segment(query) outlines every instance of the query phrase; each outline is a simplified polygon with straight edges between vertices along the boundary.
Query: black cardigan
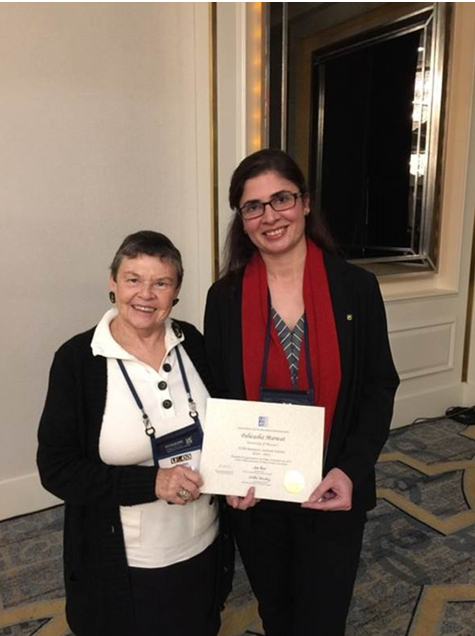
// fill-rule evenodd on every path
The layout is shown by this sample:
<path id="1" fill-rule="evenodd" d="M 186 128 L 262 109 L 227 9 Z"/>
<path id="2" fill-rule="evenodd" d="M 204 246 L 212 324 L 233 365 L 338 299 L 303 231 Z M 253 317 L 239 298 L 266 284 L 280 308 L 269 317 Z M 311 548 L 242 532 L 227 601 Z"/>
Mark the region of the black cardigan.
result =
<path id="1" fill-rule="evenodd" d="M 374 468 L 379 454 L 387 438 L 393 410 L 394 397 L 399 381 L 392 359 L 388 338 L 385 311 L 377 280 L 374 275 L 335 256 L 324 252 L 324 258 L 338 337 L 342 378 L 329 441 L 324 473 L 337 466 L 351 478 L 354 487 L 352 512 L 348 513 L 336 512 L 312 512 L 326 524 L 345 523 L 373 507 L 376 501 Z M 241 311 L 242 273 L 221 279 L 212 286 L 208 294 L 205 316 L 205 340 L 209 362 L 218 393 L 222 398 L 245 399 L 242 359 Z"/>
<path id="2" fill-rule="evenodd" d="M 155 490 L 156 468 L 140 466 L 110 466 L 101 461 L 99 453 L 99 438 L 107 392 L 107 361 L 103 356 L 93 356 L 90 345 L 94 331 L 93 329 L 69 339 L 56 353 L 51 370 L 47 397 L 39 428 L 39 444 L 37 460 L 42 483 L 46 489 L 65 501 L 64 558 L 67 621 L 76 636 L 130 636 L 135 633 L 132 601 L 119 507 L 156 501 Z M 179 321 L 185 336 L 183 345 L 208 390 L 212 393 L 212 383 L 206 360 L 202 336 L 192 325 Z M 221 565 L 227 574 L 221 581 L 220 594 L 222 604 L 231 584 L 232 566 L 229 561 Z M 232 547 L 227 547 L 227 554 L 231 555 Z"/>

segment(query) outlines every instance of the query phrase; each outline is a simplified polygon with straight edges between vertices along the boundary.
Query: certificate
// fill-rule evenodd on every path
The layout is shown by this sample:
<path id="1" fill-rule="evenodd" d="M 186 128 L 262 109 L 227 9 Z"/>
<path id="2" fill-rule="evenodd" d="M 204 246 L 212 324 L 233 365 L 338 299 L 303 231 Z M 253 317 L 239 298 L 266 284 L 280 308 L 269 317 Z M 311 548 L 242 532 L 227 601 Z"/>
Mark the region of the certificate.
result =
<path id="1" fill-rule="evenodd" d="M 245 496 L 250 486 L 254 486 L 256 498 L 302 503 L 307 500 L 322 478 L 324 418 L 324 408 L 320 407 L 208 398 L 200 470 L 204 483 L 201 489 L 203 493 Z"/>

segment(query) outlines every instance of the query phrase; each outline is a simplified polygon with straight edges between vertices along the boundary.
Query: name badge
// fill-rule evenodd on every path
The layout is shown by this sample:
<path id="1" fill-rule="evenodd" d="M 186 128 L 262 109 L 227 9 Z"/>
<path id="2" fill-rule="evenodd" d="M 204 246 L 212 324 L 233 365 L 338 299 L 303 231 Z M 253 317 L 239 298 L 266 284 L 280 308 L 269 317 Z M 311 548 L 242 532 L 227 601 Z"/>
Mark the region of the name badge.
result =
<path id="1" fill-rule="evenodd" d="M 260 393 L 260 401 L 268 403 L 275 403 L 290 404 L 306 406 L 314 406 L 314 393 L 312 389 L 305 390 L 287 389 L 261 388 Z"/>
<path id="2" fill-rule="evenodd" d="M 172 468 L 176 466 L 185 466 L 194 470 L 199 470 L 203 437 L 203 433 L 201 428 L 195 421 L 195 423 L 162 436 L 158 438 L 151 438 L 154 458 L 154 463 L 161 468 Z"/>

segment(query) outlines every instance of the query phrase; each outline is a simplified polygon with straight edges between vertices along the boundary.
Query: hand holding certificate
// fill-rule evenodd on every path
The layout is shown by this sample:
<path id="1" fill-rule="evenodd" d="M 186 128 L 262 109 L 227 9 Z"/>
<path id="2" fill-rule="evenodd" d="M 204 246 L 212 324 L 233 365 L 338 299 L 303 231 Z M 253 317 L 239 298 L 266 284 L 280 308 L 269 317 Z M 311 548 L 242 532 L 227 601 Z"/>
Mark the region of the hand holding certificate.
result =
<path id="1" fill-rule="evenodd" d="M 208 398 L 205 431 L 200 470 L 204 483 L 202 493 L 245 496 L 251 486 L 255 487 L 255 498 L 268 499 L 301 503 L 308 500 L 315 487 L 320 483 L 322 476 L 324 409 L 319 407 Z"/>

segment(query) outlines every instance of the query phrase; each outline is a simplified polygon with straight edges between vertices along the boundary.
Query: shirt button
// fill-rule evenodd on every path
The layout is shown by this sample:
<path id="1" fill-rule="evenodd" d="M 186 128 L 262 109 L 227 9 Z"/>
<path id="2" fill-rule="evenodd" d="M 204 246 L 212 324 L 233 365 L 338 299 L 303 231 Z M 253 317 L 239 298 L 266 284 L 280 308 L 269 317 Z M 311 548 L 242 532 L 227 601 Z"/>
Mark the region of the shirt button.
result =
<path id="1" fill-rule="evenodd" d="M 166 372 L 170 372 L 171 370 L 171 365 L 169 363 L 165 363 L 163 366 L 163 370 Z"/>
<path id="2" fill-rule="evenodd" d="M 164 381 L 160 381 L 158 384 L 158 388 L 161 390 L 165 390 L 167 387 L 167 383 Z"/>
<path id="3" fill-rule="evenodd" d="M 166 409 L 168 409 L 172 407 L 172 403 L 170 399 L 169 401 L 168 399 L 163 401 L 162 406 Z"/>

